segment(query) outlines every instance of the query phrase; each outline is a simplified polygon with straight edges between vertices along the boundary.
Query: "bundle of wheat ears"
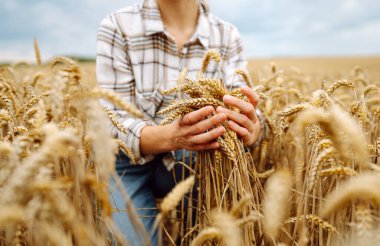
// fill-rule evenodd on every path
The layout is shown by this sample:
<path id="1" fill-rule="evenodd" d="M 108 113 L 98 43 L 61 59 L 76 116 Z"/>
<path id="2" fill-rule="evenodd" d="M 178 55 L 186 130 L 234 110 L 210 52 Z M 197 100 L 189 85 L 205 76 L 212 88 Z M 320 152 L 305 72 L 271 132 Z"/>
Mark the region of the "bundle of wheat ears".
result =
<path id="1" fill-rule="evenodd" d="M 252 157 L 249 150 L 245 148 L 242 141 L 235 132 L 228 128 L 227 124 L 222 124 L 226 129 L 225 133 L 217 139 L 220 149 L 216 150 L 202 151 L 197 154 L 196 163 L 194 170 L 198 179 L 198 195 L 196 199 L 190 199 L 190 207 L 196 207 L 196 210 L 192 209 L 186 211 L 192 215 L 187 216 L 191 221 L 195 216 L 197 230 L 201 230 L 211 224 L 211 220 L 210 215 L 215 208 L 221 211 L 228 211 L 238 204 L 239 200 L 249 194 L 257 194 L 258 196 L 254 196 L 243 207 L 250 211 L 255 211 L 255 205 L 259 204 L 259 194 L 263 194 L 261 184 L 250 177 L 251 174 L 256 172 Z M 241 92 L 239 88 L 229 91 L 222 80 L 206 78 L 202 77 L 212 59 L 216 62 L 220 62 L 220 54 L 212 50 L 206 54 L 201 66 L 201 69 L 196 80 L 192 80 L 186 77 L 186 68 L 181 73 L 177 87 L 165 91 L 164 94 L 179 92 L 188 95 L 189 99 L 182 100 L 174 102 L 165 109 L 157 113 L 160 114 L 169 114 L 160 124 L 166 124 L 188 113 L 207 106 L 232 108 L 223 104 L 223 97 L 228 94 L 249 101 Z M 247 223 L 244 227 L 240 227 L 243 231 L 243 241 L 252 242 L 255 233 L 262 233 L 261 228 L 252 223 Z M 238 70 L 234 73 L 241 76 L 249 86 L 252 86 L 250 76 L 242 70 Z M 237 220 L 241 214 L 236 212 Z M 240 228 L 237 229 L 239 235 Z M 191 224 L 190 220 L 187 224 Z"/>
<path id="2" fill-rule="evenodd" d="M 193 175 L 178 184 L 159 205 L 160 213 L 157 219 L 157 225 L 167 244 L 174 245 L 179 242 L 183 245 L 358 245 L 376 245 L 379 239 L 380 175 L 379 157 L 380 153 L 380 80 L 358 67 L 340 80 L 306 75 L 296 69 L 282 70 L 272 63 L 269 69 L 250 74 L 240 70 L 235 72 L 262 98 L 259 108 L 265 121 L 260 141 L 253 146 L 245 147 L 238 136 L 225 125 L 226 133 L 217 140 L 221 149 L 199 152 L 192 171 Z M 21 63 L 0 70 L 0 245 L 102 245 L 127 244 L 111 218 L 112 209 L 108 192 L 108 178 L 118 178 L 114 171 L 115 154 L 120 150 L 135 159 L 129 147 L 121 141 L 110 136 L 109 126 L 110 122 L 124 135 L 130 131 L 123 126 L 111 109 L 103 108 L 98 103 L 99 98 L 105 99 L 134 117 L 144 117 L 135 107 L 124 102 L 111 92 L 100 90 L 82 82 L 96 79 L 81 76 L 82 69 L 70 59 L 58 57 L 48 66 L 42 63 L 36 42 L 38 67 Z M 167 124 L 179 117 L 205 106 L 224 107 L 223 96 L 229 94 L 247 101 L 239 89 L 227 90 L 223 80 L 204 78 L 203 74 L 211 60 L 219 62 L 221 58 L 217 52 L 211 51 L 206 54 L 197 78 L 192 80 L 183 72 L 178 80 L 178 86 L 164 93 L 179 92 L 188 95 L 187 99 L 177 101 L 161 112 L 168 115 L 162 124 Z M 146 241 L 150 232 L 145 232 L 126 196 L 127 212 Z M 192 198 L 188 192 L 197 184 L 197 197 Z M 190 196 L 188 206 L 179 205 L 185 196 Z"/>

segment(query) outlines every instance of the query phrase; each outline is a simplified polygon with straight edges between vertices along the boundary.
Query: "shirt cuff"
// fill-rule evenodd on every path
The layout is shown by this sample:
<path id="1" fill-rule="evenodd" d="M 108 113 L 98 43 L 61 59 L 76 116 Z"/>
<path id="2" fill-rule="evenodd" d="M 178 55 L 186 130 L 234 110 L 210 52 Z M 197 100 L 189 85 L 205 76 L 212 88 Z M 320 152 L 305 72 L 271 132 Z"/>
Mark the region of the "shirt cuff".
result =
<path id="1" fill-rule="evenodd" d="M 152 121 L 140 119 L 133 118 L 129 118 L 125 120 L 122 123 L 124 127 L 130 130 L 130 133 L 126 135 L 122 133 L 118 132 L 117 133 L 117 138 L 118 138 L 127 144 L 131 149 L 137 161 L 135 164 L 142 165 L 153 160 L 156 156 L 152 154 L 148 155 L 141 155 L 140 144 L 141 131 L 144 127 L 148 126 L 155 125 Z M 114 128 L 113 132 L 118 130 Z"/>

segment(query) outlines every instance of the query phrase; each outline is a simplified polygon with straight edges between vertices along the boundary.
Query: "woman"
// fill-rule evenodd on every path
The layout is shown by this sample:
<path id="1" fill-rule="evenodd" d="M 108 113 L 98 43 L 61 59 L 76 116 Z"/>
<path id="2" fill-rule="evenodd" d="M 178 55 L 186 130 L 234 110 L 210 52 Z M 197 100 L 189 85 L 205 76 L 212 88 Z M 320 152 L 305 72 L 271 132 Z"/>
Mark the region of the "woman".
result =
<path id="1" fill-rule="evenodd" d="M 223 58 L 219 65 L 213 64 L 208 67 L 205 76 L 223 78 L 226 83 L 231 83 L 235 69 L 245 69 L 246 63 L 243 57 L 240 35 L 235 27 L 210 14 L 205 2 L 196 0 L 144 0 L 139 3 L 120 10 L 106 17 L 102 22 L 98 32 L 97 49 L 97 75 L 100 88 L 114 90 L 127 102 L 136 104 L 144 113 L 145 119 L 137 119 L 116 108 L 111 108 L 119 115 L 124 126 L 132 132 L 127 137 L 113 128 L 113 134 L 130 146 L 138 160 L 138 165 L 131 165 L 130 160 L 123 154 L 119 155 L 116 165 L 117 171 L 126 190 L 147 232 L 151 232 L 156 213 L 155 198 L 165 196 L 175 185 L 173 176 L 170 172 L 173 168 L 175 159 L 180 159 L 178 150 L 191 150 L 195 151 L 220 148 L 215 140 L 225 132 L 225 128 L 217 125 L 228 120 L 228 126 L 239 135 L 247 146 L 251 145 L 259 138 L 260 126 L 256 113 L 258 97 L 253 90 L 245 86 L 241 88 L 242 92 L 251 101 L 249 103 L 230 96 L 224 97 L 224 103 L 239 109 L 243 113 L 239 113 L 220 107 L 216 111 L 211 107 L 206 107 L 188 114 L 166 126 L 156 125 L 163 119 L 155 114 L 167 105 L 176 96 L 163 96 L 161 92 L 166 89 L 174 87 L 180 72 L 184 67 L 188 68 L 188 77 L 195 78 L 205 52 L 210 49 L 217 49 Z M 141 233 L 135 233 L 125 211 L 114 212 L 114 219 L 130 243 L 142 244 L 137 242 Z M 124 202 L 119 191 L 115 189 L 112 194 L 116 206 L 124 209 Z M 151 239 L 153 245 L 157 245 L 157 237 L 155 233 Z"/>

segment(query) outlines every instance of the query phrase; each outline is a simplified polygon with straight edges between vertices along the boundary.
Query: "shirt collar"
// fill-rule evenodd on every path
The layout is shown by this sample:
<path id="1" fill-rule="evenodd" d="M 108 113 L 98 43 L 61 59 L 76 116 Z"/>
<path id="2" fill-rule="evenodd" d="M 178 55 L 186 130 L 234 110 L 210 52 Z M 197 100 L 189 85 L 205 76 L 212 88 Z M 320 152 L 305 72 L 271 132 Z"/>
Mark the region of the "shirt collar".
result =
<path id="1" fill-rule="evenodd" d="M 140 5 L 143 20 L 145 28 L 145 34 L 150 35 L 164 31 L 164 26 L 161 17 L 160 12 L 158 8 L 156 0 L 145 0 L 141 2 L 141 7 Z"/>
<path id="2" fill-rule="evenodd" d="M 206 3 L 202 0 L 200 0 L 199 9 L 199 15 L 197 27 L 195 34 L 198 39 L 204 47 L 204 48 L 208 49 L 209 43 L 210 30 L 209 15 L 209 9 Z"/>
<path id="3" fill-rule="evenodd" d="M 148 35 L 152 35 L 157 33 L 164 32 L 164 26 L 162 21 L 161 16 L 156 0 L 142 0 L 140 7 L 144 23 L 145 29 L 145 33 Z M 209 42 L 209 22 L 208 17 L 209 13 L 209 9 L 207 5 L 203 0 L 199 0 L 199 16 L 198 21 L 197 28 L 191 40 L 195 40 L 198 39 L 202 45 L 206 48 L 208 48 Z"/>

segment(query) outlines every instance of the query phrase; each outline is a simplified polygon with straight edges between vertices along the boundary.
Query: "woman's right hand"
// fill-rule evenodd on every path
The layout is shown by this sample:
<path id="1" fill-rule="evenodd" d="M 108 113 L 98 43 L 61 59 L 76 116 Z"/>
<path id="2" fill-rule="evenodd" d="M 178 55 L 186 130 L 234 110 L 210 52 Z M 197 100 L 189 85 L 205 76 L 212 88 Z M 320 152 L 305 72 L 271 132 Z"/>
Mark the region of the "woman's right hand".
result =
<path id="1" fill-rule="evenodd" d="M 224 134 L 227 130 L 222 126 L 219 125 L 227 120 L 227 115 L 223 113 L 216 113 L 215 109 L 211 106 L 207 106 L 205 107 L 187 114 L 169 125 L 171 129 L 169 138 L 173 145 L 174 150 L 185 149 L 193 151 L 197 151 L 211 149 L 218 149 L 219 145 L 216 141 L 216 139 Z"/>
<path id="2" fill-rule="evenodd" d="M 156 154 L 168 152 L 181 149 L 184 149 L 192 151 L 197 151 L 211 149 L 217 149 L 221 146 L 215 140 L 224 134 L 227 130 L 222 126 L 219 125 L 227 120 L 227 115 L 223 113 L 216 113 L 215 109 L 211 106 L 208 106 L 185 115 L 179 119 L 170 124 L 162 126 L 146 126 L 141 130 L 140 141 L 140 148 L 141 154 Z"/>

